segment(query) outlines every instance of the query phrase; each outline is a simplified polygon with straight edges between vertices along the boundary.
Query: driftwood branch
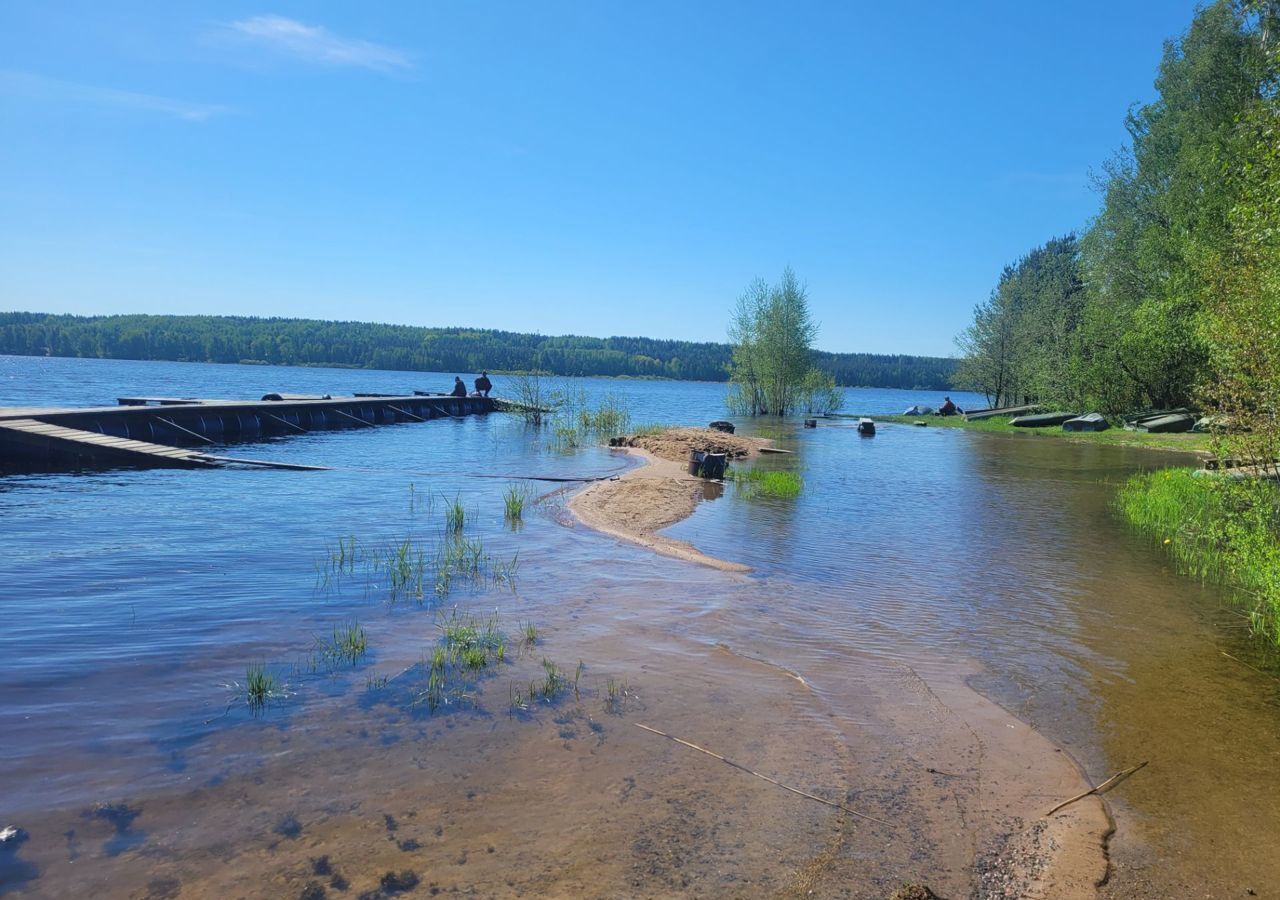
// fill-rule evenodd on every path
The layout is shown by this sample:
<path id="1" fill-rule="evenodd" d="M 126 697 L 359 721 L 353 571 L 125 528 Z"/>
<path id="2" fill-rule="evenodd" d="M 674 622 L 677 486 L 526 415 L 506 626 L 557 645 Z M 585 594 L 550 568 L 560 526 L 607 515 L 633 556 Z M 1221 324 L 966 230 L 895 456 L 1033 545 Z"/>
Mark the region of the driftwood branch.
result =
<path id="1" fill-rule="evenodd" d="M 707 749 L 645 725 L 638 723 L 632 723 L 640 728 L 712 757 L 724 763 L 790 792 L 845 812 L 858 818 L 891 827 L 890 823 L 804 791 L 784 784 L 771 777 L 758 772 Z"/>
<path id="2" fill-rule="evenodd" d="M 1088 796 L 1096 794 L 1100 795 L 1113 786 L 1148 765 L 1148 761 L 1144 761 L 1136 765 L 1115 774 L 1099 785 L 1060 803 L 1044 814 L 1046 818 L 1063 808 Z"/>

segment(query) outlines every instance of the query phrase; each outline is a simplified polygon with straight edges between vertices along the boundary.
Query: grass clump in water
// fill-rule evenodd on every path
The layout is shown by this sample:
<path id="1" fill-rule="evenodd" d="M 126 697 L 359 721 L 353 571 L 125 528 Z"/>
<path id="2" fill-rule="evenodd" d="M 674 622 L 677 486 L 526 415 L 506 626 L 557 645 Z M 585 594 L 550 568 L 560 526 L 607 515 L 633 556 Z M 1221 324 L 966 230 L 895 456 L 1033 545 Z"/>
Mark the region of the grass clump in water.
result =
<path id="1" fill-rule="evenodd" d="M 580 698 L 579 682 L 586 668 L 585 664 L 580 660 L 572 677 L 553 662 L 544 657 L 541 662 L 543 674 L 541 678 L 531 679 L 527 687 L 513 683 L 509 685 L 510 704 L 513 712 L 529 711 L 536 703 L 554 704 L 569 692 L 574 694 L 575 699 Z"/>
<path id="2" fill-rule="evenodd" d="M 334 627 L 329 638 L 318 638 L 319 655 L 330 664 L 346 664 L 355 665 L 366 655 L 368 648 L 367 633 L 356 620 L 343 625 Z"/>
<path id="3" fill-rule="evenodd" d="M 269 671 L 264 663 L 255 663 L 247 665 L 244 695 L 246 703 L 252 712 L 256 714 L 264 710 L 269 703 L 283 696 L 283 690 L 279 685 L 274 674 Z"/>
<path id="4" fill-rule="evenodd" d="M 513 484 L 508 487 L 503 496 L 504 504 L 504 518 L 510 524 L 515 525 L 521 522 L 525 505 L 529 498 L 530 494 L 528 487 L 522 484 Z"/>
<path id="5" fill-rule="evenodd" d="M 463 531 L 467 518 L 467 514 L 459 496 L 455 495 L 454 499 L 445 503 L 445 522 L 447 531 L 456 534 Z"/>
<path id="6" fill-rule="evenodd" d="M 413 705 L 424 704 L 432 714 L 442 706 L 463 701 L 476 680 L 483 672 L 506 662 L 506 636 L 499 630 L 495 616 L 483 621 L 471 615 L 459 615 L 455 609 L 449 616 L 436 623 L 441 633 L 440 643 L 432 648 L 429 660 L 424 656 L 422 667 L 426 673 L 426 680 L 422 690 L 414 697 Z"/>
<path id="7" fill-rule="evenodd" d="M 1153 537 L 1171 554 L 1181 573 L 1233 587 L 1235 601 L 1246 609 L 1252 629 L 1280 651 L 1280 486 L 1274 482 L 1209 475 L 1196 475 L 1188 469 L 1172 469 L 1135 476 L 1121 487 L 1115 500 L 1118 509 L 1137 528 Z"/>
<path id="8" fill-rule="evenodd" d="M 793 472 L 778 470 L 766 470 L 755 468 L 742 469 L 731 468 L 726 477 L 745 489 L 745 495 L 750 498 L 761 497 L 795 498 L 802 492 L 804 485 L 803 479 Z"/>

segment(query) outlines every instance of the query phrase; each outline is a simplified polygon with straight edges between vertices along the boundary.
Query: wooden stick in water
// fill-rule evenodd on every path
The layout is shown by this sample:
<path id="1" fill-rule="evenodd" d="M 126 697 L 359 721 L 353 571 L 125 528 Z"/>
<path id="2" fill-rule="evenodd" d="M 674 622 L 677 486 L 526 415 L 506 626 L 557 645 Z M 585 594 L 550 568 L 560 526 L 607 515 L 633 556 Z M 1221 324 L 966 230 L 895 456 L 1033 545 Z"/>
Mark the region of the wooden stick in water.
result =
<path id="1" fill-rule="evenodd" d="M 1149 761 L 1144 761 L 1136 765 L 1115 774 L 1099 785 L 1060 803 L 1045 814 L 1046 818 L 1063 808 L 1088 796 L 1102 793 L 1115 784 L 1133 774 L 1147 765 Z"/>
<path id="2" fill-rule="evenodd" d="M 668 739 L 714 758 L 724 763 L 770 783 L 785 790 L 845 812 L 858 818 L 878 823 L 887 827 L 892 827 L 888 822 L 854 810 L 842 805 L 784 784 L 771 777 L 755 771 L 712 751 L 640 723 L 633 723 L 637 727 Z"/>

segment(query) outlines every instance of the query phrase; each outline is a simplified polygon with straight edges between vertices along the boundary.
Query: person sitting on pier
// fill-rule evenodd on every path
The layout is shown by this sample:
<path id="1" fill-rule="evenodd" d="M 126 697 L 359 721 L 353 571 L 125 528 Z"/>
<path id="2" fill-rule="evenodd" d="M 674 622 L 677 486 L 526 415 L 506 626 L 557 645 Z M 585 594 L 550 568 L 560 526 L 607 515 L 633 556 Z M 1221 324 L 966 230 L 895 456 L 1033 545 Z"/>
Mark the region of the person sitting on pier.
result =
<path id="1" fill-rule="evenodd" d="M 475 389 L 478 394 L 484 397 L 489 397 L 489 392 L 492 388 L 492 384 L 487 375 L 487 371 L 484 371 L 479 378 L 475 379 Z"/>
<path id="2" fill-rule="evenodd" d="M 466 397 L 467 395 L 465 384 L 460 377 L 455 376 L 455 382 L 450 396 L 457 397 Z"/>
<path id="3" fill-rule="evenodd" d="M 944 397 L 944 402 L 938 411 L 938 415 L 945 416 L 955 415 L 963 412 L 949 397 Z"/>

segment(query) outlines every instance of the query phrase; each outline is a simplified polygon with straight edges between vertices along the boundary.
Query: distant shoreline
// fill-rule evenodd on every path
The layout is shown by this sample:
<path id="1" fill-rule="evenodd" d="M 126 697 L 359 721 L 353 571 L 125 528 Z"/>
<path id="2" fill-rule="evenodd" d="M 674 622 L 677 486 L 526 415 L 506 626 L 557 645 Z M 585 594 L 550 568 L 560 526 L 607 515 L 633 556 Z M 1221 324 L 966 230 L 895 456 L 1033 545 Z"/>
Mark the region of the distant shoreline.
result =
<path id="1" fill-rule="evenodd" d="M 259 364 L 430 372 L 544 372 L 557 377 L 594 377 L 727 382 L 734 351 L 729 343 L 626 336 L 547 335 L 478 328 L 433 327 L 333 320 L 199 315 L 77 315 L 14 311 L 0 313 L 0 354 L 30 356 Z M 956 358 L 903 354 L 813 352 L 814 365 L 841 385 L 898 389 L 949 390 L 958 362 Z"/>

